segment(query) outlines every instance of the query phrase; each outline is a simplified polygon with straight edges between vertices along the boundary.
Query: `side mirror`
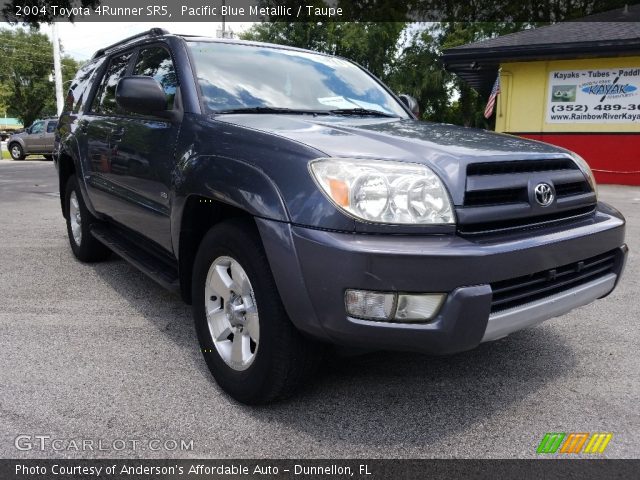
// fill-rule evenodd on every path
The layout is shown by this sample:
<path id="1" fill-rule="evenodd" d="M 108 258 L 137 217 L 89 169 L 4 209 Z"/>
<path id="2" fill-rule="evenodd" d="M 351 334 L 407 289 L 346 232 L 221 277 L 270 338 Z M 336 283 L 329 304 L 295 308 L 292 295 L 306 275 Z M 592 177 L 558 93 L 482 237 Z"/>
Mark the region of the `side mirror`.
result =
<path id="1" fill-rule="evenodd" d="M 117 84 L 115 97 L 117 105 L 124 109 L 124 110 L 145 115 L 161 115 L 166 111 L 167 101 L 162 87 L 158 81 L 151 77 L 145 76 L 130 76 L 121 78 Z"/>
<path id="2" fill-rule="evenodd" d="M 407 94 L 401 94 L 398 96 L 402 102 L 406 105 L 415 116 L 419 118 L 420 114 L 420 109 L 417 101 L 414 97 Z"/>

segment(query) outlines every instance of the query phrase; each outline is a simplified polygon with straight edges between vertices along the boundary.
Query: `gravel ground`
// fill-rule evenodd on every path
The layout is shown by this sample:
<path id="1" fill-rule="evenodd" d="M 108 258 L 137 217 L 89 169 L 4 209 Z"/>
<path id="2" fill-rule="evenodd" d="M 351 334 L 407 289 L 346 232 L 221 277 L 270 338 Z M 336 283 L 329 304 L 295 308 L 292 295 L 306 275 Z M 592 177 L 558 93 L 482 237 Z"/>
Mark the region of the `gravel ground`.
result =
<path id="1" fill-rule="evenodd" d="M 312 384 L 292 400 L 267 407 L 251 408 L 236 404 L 218 389 L 201 359 L 189 307 L 117 257 L 99 265 L 82 265 L 72 257 L 57 196 L 57 178 L 51 162 L 0 162 L 0 458 L 87 457 L 144 457 L 148 458 L 331 457 L 534 457 L 537 445 L 545 432 L 614 432 L 605 456 L 612 458 L 640 458 L 640 368 L 638 360 L 640 305 L 639 299 L 640 187 L 600 186 L 600 197 L 618 207 L 628 219 L 627 237 L 631 252 L 623 282 L 609 298 L 476 350 L 448 357 L 432 357 L 412 354 L 378 353 L 355 358 L 330 360 Z M 45 441 L 45 450 L 34 440 L 32 450 L 18 451 L 13 443 L 19 434 L 50 436 L 60 442 Z M 185 449 L 173 449 L 173 440 L 185 442 Z M 92 440 L 94 450 L 82 447 L 81 440 Z"/>

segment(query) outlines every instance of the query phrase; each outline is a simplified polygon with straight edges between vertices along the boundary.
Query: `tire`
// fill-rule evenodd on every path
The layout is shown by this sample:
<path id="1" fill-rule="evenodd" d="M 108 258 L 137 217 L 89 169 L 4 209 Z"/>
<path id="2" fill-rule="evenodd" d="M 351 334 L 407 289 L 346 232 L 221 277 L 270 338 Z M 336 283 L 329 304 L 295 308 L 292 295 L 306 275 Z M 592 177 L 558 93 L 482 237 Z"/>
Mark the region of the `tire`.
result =
<path id="1" fill-rule="evenodd" d="M 312 376 L 319 362 L 321 349 L 318 344 L 302 336 L 288 318 L 278 292 L 263 248 L 253 220 L 235 219 L 214 226 L 205 236 L 200 245 L 194 262 L 192 297 L 193 312 L 198 339 L 207 365 L 219 386 L 237 401 L 247 404 L 262 404 L 285 398 L 294 393 L 303 382 Z M 214 341 L 212 331 L 219 332 L 218 340 Z M 231 311 L 234 306 L 240 313 Z M 223 286 L 225 279 L 229 287 Z"/>
<path id="2" fill-rule="evenodd" d="M 96 262 L 104 260 L 110 256 L 110 250 L 90 234 L 90 227 L 96 220 L 87 209 L 80 190 L 78 186 L 77 178 L 73 176 L 67 181 L 65 196 L 65 213 L 68 235 L 71 248 L 76 258 L 83 262 Z"/>
<path id="3" fill-rule="evenodd" d="M 10 154 L 14 161 L 15 160 L 24 160 L 25 156 L 24 151 L 22 147 L 19 143 L 15 142 L 9 145 L 9 150 Z"/>

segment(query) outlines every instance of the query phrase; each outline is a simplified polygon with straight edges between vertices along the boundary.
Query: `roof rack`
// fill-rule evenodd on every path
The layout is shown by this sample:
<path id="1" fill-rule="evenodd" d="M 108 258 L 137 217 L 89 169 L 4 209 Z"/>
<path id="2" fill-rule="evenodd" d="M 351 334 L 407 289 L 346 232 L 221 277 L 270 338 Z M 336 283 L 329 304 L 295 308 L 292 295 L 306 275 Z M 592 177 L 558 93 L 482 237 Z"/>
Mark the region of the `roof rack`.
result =
<path id="1" fill-rule="evenodd" d="M 108 51 L 116 47 L 137 39 L 149 36 L 155 36 L 164 35 L 170 33 L 166 29 L 160 28 L 151 28 L 150 30 L 131 36 L 113 44 L 98 50 L 93 56 L 92 60 L 100 57 L 104 55 Z"/>

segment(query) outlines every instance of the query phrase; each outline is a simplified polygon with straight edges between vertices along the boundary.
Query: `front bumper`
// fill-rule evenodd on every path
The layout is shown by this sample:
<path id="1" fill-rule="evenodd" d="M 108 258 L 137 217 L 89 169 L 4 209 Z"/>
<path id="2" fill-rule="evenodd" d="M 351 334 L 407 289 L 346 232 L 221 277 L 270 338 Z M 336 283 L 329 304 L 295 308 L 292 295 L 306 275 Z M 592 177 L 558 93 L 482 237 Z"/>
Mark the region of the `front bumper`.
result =
<path id="1" fill-rule="evenodd" d="M 618 212 L 601 202 L 594 216 L 568 225 L 498 236 L 470 239 L 454 235 L 415 236 L 407 235 L 372 235 L 330 232 L 295 226 L 286 223 L 256 219 L 282 300 L 294 324 L 302 331 L 319 339 L 340 345 L 374 349 L 404 350 L 440 354 L 468 350 L 482 342 L 496 339 L 514 331 L 564 313 L 608 294 L 615 286 L 624 266 L 627 248 L 624 244 L 625 220 Z M 492 283 L 524 276 L 580 261 L 609 251 L 616 251 L 616 269 L 597 278 L 593 285 L 586 284 L 499 312 L 491 313 Z M 408 324 L 362 320 L 349 317 L 345 314 L 344 295 L 347 288 L 414 293 L 447 293 L 446 300 L 436 317 L 428 323 Z"/>

